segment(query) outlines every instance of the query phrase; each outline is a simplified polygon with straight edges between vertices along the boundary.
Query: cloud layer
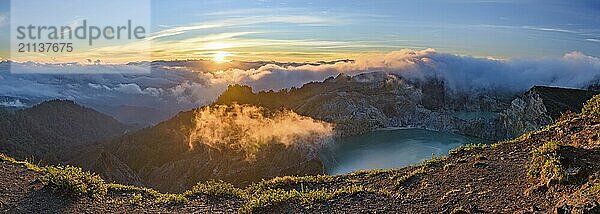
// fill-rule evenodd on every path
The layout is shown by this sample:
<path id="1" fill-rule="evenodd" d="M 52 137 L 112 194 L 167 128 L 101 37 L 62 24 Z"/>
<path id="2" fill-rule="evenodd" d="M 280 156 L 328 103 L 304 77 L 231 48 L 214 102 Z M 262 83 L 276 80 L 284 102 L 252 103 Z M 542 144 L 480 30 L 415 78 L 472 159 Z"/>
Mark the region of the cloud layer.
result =
<path id="1" fill-rule="evenodd" d="M 577 52 L 568 53 L 558 58 L 526 59 L 511 59 L 505 60 L 469 57 L 437 52 L 431 49 L 417 51 L 405 49 L 383 55 L 360 58 L 353 61 L 342 61 L 334 63 L 317 63 L 313 64 L 268 62 L 234 62 L 228 63 L 229 68 L 222 68 L 218 65 L 209 61 L 167 61 L 153 62 L 151 74 L 118 74 L 119 69 L 134 69 L 135 64 L 123 65 L 85 65 L 77 64 L 69 65 L 69 69 L 83 73 L 100 69 L 107 69 L 116 73 L 110 74 L 14 74 L 9 71 L 9 62 L 0 63 L 0 95 L 45 99 L 54 98 L 71 99 L 85 104 L 117 106 L 121 105 L 144 106 L 172 112 L 193 108 L 211 103 L 230 84 L 240 83 L 252 86 L 256 90 L 276 90 L 293 87 L 299 87 L 308 82 L 319 81 L 342 73 L 353 75 L 368 72 L 382 72 L 391 73 L 414 80 L 429 78 L 443 79 L 450 90 L 473 93 L 489 90 L 502 90 L 516 93 L 524 91 L 535 85 L 547 85 L 578 88 L 585 87 L 600 79 L 600 59 Z M 43 71 L 61 69 L 59 65 L 21 63 L 19 68 Z"/>

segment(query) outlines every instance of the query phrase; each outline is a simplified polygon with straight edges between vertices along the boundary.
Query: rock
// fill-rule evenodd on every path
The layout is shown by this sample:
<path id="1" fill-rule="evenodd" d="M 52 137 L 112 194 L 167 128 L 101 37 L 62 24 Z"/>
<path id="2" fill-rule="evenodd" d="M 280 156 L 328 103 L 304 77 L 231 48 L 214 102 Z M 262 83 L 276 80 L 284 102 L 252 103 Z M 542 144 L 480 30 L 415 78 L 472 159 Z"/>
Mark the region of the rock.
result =
<path id="1" fill-rule="evenodd" d="M 516 137 L 524 133 L 538 129 L 554 122 L 560 117 L 562 113 L 569 112 L 578 113 L 585 102 L 596 94 L 600 93 L 597 91 L 551 87 L 539 86 L 535 86 L 522 96 L 514 99 L 508 108 L 499 114 L 497 132 L 498 134 L 497 139 L 504 139 Z"/>

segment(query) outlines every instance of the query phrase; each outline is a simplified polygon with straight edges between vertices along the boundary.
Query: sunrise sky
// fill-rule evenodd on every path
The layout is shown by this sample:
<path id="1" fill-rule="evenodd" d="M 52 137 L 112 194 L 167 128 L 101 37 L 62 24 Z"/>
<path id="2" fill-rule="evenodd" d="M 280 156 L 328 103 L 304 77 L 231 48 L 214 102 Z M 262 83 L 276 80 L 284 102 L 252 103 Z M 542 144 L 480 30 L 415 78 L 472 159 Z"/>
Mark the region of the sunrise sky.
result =
<path id="1" fill-rule="evenodd" d="M 335 1 L 278 1 L 262 0 L 250 1 L 234 0 L 204 1 L 190 0 L 162 1 L 156 0 L 152 2 L 152 22 L 151 47 L 153 59 L 210 59 L 218 61 L 239 60 L 311 61 L 353 58 L 358 56 L 382 54 L 405 48 L 418 49 L 433 48 L 440 52 L 481 57 L 507 58 L 524 57 L 553 57 L 576 51 L 592 56 L 600 56 L 600 1 L 595 0 L 558 2 L 553 0 L 528 1 L 518 0 L 428 0 L 408 2 L 402 1 L 357 1 L 353 0 Z M 0 8 L 0 58 L 9 59 L 9 27 L 10 7 L 7 0 L 3 0 Z"/>

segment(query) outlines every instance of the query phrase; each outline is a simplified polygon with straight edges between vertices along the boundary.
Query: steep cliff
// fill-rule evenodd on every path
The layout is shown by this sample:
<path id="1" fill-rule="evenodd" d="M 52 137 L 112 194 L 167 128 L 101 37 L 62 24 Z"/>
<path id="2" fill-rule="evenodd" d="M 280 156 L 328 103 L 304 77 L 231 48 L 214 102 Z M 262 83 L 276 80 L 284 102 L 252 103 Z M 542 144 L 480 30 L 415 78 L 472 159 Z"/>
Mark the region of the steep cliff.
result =
<path id="1" fill-rule="evenodd" d="M 600 92 L 588 90 L 559 88 L 555 87 L 537 86 L 533 86 L 528 92 L 512 101 L 510 106 L 499 114 L 498 125 L 498 138 L 511 138 L 530 131 L 536 130 L 555 121 L 564 113 L 570 112 L 573 113 L 579 113 L 585 101 L 589 99 Z"/>

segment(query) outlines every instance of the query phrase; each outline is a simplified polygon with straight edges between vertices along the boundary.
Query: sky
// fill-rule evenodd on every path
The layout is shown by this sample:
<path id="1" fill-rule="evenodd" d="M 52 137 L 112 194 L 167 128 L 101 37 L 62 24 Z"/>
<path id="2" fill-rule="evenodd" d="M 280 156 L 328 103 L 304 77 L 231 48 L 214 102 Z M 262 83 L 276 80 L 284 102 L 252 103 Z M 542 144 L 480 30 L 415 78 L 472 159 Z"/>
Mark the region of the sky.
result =
<path id="1" fill-rule="evenodd" d="M 570 1 L 544 0 L 476 0 L 366 1 L 352 0 L 336 1 L 204 0 L 177 0 L 171 1 L 153 0 L 151 6 L 151 52 L 153 60 L 196 59 L 210 59 L 219 61 L 234 60 L 264 60 L 300 62 L 354 58 L 373 55 L 381 55 L 403 49 L 421 50 L 431 48 L 439 52 L 487 58 L 530 58 L 559 57 L 574 51 L 596 57 L 600 56 L 600 1 L 594 0 Z M 10 8 L 8 0 L 2 0 L 0 7 L 0 58 L 7 59 L 10 51 L 9 26 Z M 131 44 L 120 44 L 115 48 L 124 49 Z M 92 14 L 100 17 L 105 14 Z M 126 59 L 134 62 L 136 58 Z"/>

